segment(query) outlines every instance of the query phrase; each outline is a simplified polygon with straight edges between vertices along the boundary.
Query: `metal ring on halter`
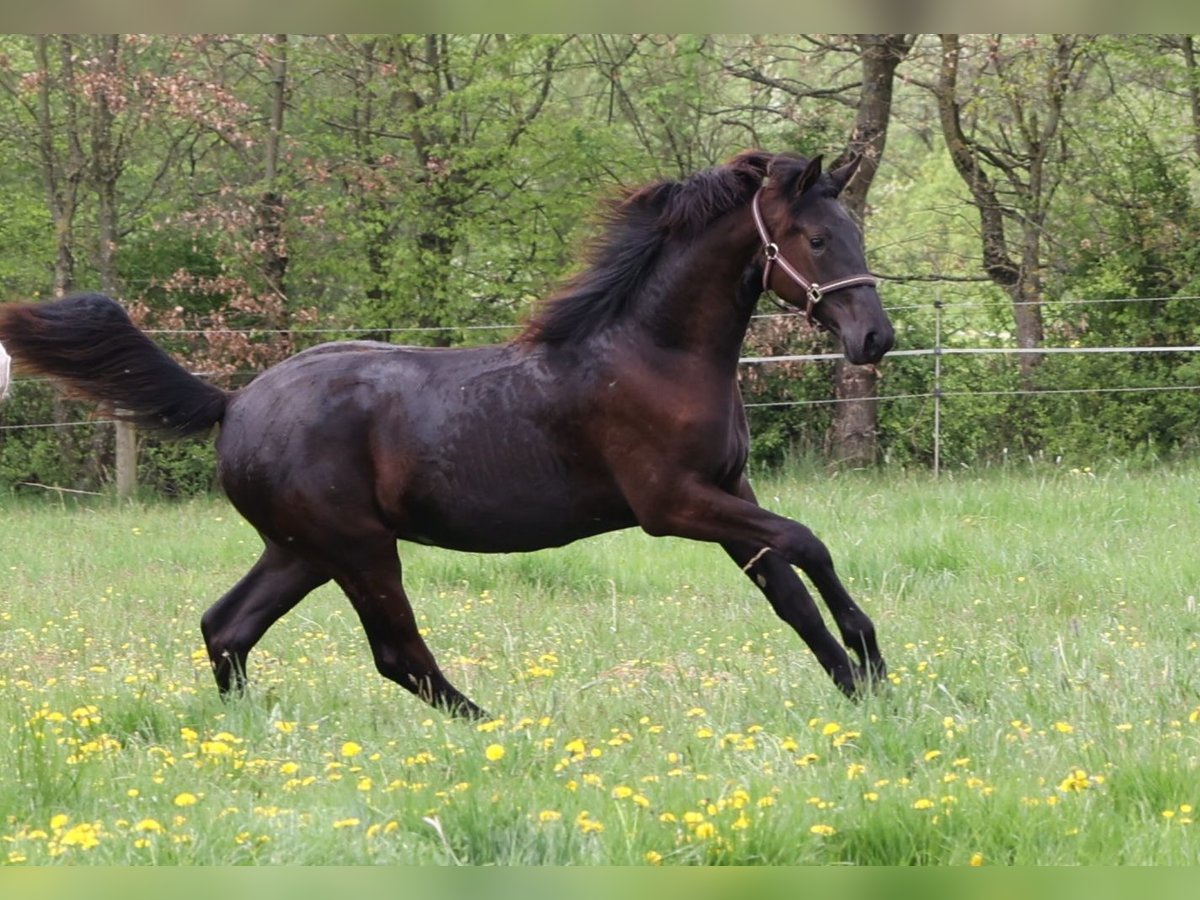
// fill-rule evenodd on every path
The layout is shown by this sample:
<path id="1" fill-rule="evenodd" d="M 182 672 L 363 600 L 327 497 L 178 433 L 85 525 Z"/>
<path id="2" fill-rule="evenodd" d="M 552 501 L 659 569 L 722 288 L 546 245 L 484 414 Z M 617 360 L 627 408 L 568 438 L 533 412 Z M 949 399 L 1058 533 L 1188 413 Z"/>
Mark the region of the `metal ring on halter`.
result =
<path id="1" fill-rule="evenodd" d="M 764 247 L 764 252 L 765 256 L 768 261 L 773 261 L 779 257 L 779 249 L 777 244 L 772 242 L 766 244 Z"/>
<path id="2" fill-rule="evenodd" d="M 813 283 L 808 289 L 807 293 L 811 303 L 815 305 L 821 301 L 823 294 L 820 288 L 820 285 Z"/>

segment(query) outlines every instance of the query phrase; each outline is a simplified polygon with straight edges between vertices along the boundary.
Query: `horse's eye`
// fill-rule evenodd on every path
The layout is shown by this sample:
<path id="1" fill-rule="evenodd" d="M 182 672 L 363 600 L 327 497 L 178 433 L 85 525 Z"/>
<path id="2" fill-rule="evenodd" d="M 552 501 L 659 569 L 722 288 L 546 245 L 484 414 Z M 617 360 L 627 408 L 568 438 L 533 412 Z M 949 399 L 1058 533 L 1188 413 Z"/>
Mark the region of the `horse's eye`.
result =
<path id="1" fill-rule="evenodd" d="M 817 235 L 819 236 L 813 236 L 809 238 L 810 247 L 813 251 L 818 253 L 824 250 L 826 245 L 825 237 Z"/>

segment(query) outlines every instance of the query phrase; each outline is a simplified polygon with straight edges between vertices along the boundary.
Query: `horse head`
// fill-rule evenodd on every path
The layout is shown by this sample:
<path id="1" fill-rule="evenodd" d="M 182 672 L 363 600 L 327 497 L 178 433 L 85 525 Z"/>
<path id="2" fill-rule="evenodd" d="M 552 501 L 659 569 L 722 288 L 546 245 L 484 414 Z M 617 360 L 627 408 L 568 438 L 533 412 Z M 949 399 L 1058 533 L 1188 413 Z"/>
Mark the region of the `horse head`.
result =
<path id="1" fill-rule="evenodd" d="M 854 364 L 876 364 L 894 344 L 894 331 L 876 291 L 876 279 L 867 273 L 862 232 L 838 198 L 857 168 L 860 158 L 824 173 L 820 155 L 810 160 L 786 154 L 773 157 L 767 170 L 768 180 L 754 197 L 752 208 L 763 247 L 763 288 L 771 290 L 788 305 L 804 311 L 811 322 L 824 326 L 840 338 L 846 358 Z"/>

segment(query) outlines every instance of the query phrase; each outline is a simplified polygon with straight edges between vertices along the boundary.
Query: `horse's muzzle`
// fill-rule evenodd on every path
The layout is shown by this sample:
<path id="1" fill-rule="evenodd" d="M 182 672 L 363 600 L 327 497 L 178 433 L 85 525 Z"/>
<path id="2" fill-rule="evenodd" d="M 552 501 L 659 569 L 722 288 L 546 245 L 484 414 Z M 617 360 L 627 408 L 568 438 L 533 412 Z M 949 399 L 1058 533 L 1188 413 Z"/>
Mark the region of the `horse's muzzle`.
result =
<path id="1" fill-rule="evenodd" d="M 848 361 L 857 365 L 867 365 L 879 362 L 894 345 L 895 336 L 893 328 L 890 323 L 884 322 L 878 327 L 867 331 L 859 338 L 843 333 L 843 350 Z"/>

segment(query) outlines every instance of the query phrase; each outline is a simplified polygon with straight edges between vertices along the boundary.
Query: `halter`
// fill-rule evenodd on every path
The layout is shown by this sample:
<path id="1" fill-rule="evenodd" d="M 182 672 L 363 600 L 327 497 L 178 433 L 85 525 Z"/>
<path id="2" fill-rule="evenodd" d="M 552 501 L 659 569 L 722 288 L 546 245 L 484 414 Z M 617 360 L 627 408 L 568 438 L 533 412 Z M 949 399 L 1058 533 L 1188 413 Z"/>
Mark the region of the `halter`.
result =
<path id="1" fill-rule="evenodd" d="M 775 264 L 805 291 L 807 299 L 804 311 L 806 318 L 811 325 L 817 325 L 813 315 L 813 309 L 827 293 L 841 289 L 858 285 L 877 286 L 878 280 L 870 275 L 853 275 L 822 284 L 812 282 L 796 269 L 783 257 L 777 244 L 772 241 L 761 214 L 759 200 L 763 187 L 755 193 L 752 202 L 752 210 L 753 218 L 763 244 L 763 249 L 766 260 L 763 273 L 763 290 L 770 292 L 769 282 L 772 268 Z"/>

